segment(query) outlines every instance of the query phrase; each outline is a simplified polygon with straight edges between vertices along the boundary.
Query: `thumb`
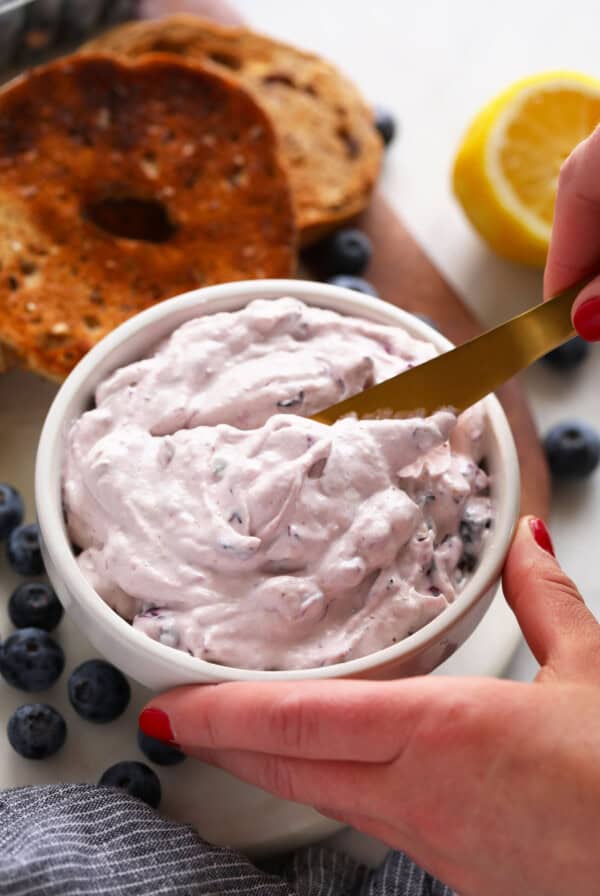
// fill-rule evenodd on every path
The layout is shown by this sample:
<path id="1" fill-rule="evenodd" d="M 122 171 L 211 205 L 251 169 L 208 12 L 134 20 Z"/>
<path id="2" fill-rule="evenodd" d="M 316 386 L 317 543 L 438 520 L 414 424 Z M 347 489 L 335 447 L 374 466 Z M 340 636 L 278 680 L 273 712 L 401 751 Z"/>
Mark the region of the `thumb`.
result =
<path id="1" fill-rule="evenodd" d="M 544 671 L 564 680 L 600 681 L 600 626 L 585 605 L 579 592 L 572 580 L 563 572 L 555 558 L 552 543 L 544 523 L 534 517 L 523 517 L 520 522 L 504 568 L 503 585 L 506 598 L 517 618 L 527 642 Z"/>
<path id="2" fill-rule="evenodd" d="M 544 293 L 547 298 L 600 271 L 600 133 L 600 126 L 592 134 L 575 148 L 561 168 L 558 185 L 551 238 L 544 276 Z M 581 337 L 590 341 L 600 341 L 600 277 L 596 277 L 579 294 L 572 308 L 573 325 Z"/>

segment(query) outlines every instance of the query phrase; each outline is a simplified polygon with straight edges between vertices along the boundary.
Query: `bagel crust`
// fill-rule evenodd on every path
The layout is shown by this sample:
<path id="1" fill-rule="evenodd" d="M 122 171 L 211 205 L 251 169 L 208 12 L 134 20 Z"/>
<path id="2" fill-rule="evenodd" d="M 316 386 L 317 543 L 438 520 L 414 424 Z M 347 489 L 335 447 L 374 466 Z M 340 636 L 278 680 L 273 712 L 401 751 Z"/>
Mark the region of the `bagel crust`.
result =
<path id="1" fill-rule="evenodd" d="M 33 70 L 0 91 L 0 343 L 23 367 L 60 381 L 97 340 L 131 315 L 166 298 L 201 286 L 234 280 L 292 276 L 297 268 L 294 211 L 287 176 L 279 163 L 274 132 L 263 110 L 239 84 L 213 70 L 157 53 L 130 63 L 105 53 L 68 57 Z"/>

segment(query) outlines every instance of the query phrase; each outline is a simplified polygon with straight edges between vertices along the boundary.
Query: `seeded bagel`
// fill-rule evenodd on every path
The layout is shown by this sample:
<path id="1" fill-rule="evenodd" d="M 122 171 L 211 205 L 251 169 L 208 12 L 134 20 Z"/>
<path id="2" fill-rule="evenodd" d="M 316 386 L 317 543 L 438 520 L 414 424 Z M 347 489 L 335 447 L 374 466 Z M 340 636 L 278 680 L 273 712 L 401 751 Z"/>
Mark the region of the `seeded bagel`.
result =
<path id="1" fill-rule="evenodd" d="M 137 57 L 149 52 L 160 51 L 195 60 L 236 77 L 259 101 L 270 116 L 278 138 L 281 158 L 288 171 L 293 193 L 301 242 L 306 245 L 361 212 L 368 202 L 379 171 L 382 153 L 382 140 L 373 125 L 373 116 L 356 87 L 335 68 L 317 56 L 241 27 L 225 27 L 192 15 L 180 14 L 153 21 L 132 22 L 110 30 L 87 44 L 83 51 L 107 50 L 130 57 Z"/>
<path id="2" fill-rule="evenodd" d="M 294 212 L 287 177 L 278 161 L 274 132 L 264 112 L 239 83 L 187 62 L 158 54 L 133 63 L 105 55 L 72 56 L 32 71 L 0 91 L 0 343 L 25 367 L 60 381 L 100 337 L 136 312 L 166 298 L 198 286 L 239 279 L 291 276 L 296 269 Z"/>

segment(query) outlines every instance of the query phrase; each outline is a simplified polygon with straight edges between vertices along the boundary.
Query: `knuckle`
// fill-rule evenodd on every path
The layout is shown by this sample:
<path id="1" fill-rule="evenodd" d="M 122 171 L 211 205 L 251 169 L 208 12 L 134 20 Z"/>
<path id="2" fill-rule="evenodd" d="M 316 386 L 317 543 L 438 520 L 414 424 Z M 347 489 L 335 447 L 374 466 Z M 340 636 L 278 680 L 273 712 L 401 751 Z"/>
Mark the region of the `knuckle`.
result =
<path id="1" fill-rule="evenodd" d="M 299 696 L 291 694 L 274 703 L 271 708 L 268 722 L 270 734 L 274 742 L 280 745 L 282 749 L 294 755 L 302 755 L 318 743 L 319 726 L 317 720 L 316 714 L 309 704 Z"/>
<path id="2" fill-rule="evenodd" d="M 572 580 L 567 577 L 558 566 L 545 569 L 541 575 L 537 565 L 533 564 L 525 571 L 523 578 L 523 592 L 542 588 L 550 592 L 552 598 L 562 601 L 576 601 L 584 605 L 584 600 Z"/>
<path id="3" fill-rule="evenodd" d="M 479 709 L 470 698 L 459 693 L 453 694 L 449 693 L 439 705 L 431 707 L 433 711 L 428 716 L 424 718 L 415 732 L 412 747 L 419 754 L 429 755 L 433 751 L 440 751 L 447 752 L 456 750 L 460 751 L 466 744 L 470 743 L 472 727 L 480 724 Z"/>

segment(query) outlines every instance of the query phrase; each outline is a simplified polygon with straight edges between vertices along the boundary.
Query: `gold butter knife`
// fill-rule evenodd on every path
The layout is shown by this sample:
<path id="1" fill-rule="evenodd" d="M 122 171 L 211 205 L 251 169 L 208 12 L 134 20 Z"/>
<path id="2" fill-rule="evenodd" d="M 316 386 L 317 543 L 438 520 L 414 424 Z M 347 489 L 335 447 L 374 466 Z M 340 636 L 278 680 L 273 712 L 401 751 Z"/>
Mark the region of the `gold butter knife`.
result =
<path id="1" fill-rule="evenodd" d="M 581 283 L 447 352 L 363 391 L 355 396 L 331 406 L 313 415 L 313 419 L 330 424 L 342 417 L 354 413 L 358 418 L 375 417 L 379 418 L 416 415 L 429 415 L 442 408 L 449 408 L 459 413 L 495 390 L 514 375 L 574 335 L 571 319 L 571 308 L 574 300 L 585 283 Z"/>

